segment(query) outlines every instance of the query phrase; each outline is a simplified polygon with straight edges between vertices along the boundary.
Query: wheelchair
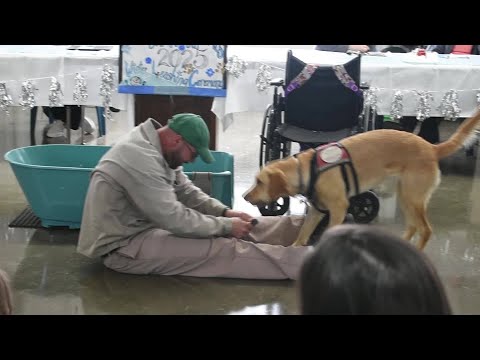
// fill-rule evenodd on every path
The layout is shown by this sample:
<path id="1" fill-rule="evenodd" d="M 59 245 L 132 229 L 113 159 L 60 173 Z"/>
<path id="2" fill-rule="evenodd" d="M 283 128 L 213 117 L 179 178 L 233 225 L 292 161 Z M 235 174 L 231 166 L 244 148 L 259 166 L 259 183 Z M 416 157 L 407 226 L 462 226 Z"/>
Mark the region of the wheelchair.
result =
<path id="1" fill-rule="evenodd" d="M 262 126 L 261 135 L 259 164 L 260 168 L 272 160 L 282 159 L 291 155 L 291 143 L 299 143 L 301 151 L 328 143 L 335 142 L 359 132 L 368 131 L 369 127 L 369 110 L 364 112 L 363 90 L 368 89 L 365 85 L 360 86 L 360 75 L 361 55 L 345 55 L 351 57 L 346 63 L 339 67 L 329 66 L 314 66 L 315 71 L 310 70 L 310 77 L 295 89 L 291 90 L 292 86 L 299 78 L 300 73 L 306 74 L 307 64 L 293 55 L 292 50 L 288 50 L 287 57 L 285 79 L 274 79 L 269 84 L 274 87 L 273 102 L 266 108 Z M 357 223 L 369 223 L 377 216 L 379 209 L 379 200 L 376 194 L 370 190 L 351 197 L 348 212 Z M 290 197 L 285 197 L 265 206 L 259 207 L 260 213 L 264 216 L 272 216 L 283 215 L 290 209 Z M 325 215 L 324 220 L 328 219 L 328 210 Z"/>

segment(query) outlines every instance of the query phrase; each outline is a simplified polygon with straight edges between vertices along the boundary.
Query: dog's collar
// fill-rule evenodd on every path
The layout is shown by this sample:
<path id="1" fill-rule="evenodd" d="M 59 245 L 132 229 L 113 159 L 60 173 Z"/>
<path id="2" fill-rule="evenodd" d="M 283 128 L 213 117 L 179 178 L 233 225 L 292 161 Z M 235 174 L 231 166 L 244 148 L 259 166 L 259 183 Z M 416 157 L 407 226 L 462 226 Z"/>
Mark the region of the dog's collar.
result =
<path id="1" fill-rule="evenodd" d="M 299 160 L 297 157 L 298 154 L 294 154 L 293 156 L 297 161 L 297 166 L 299 182 L 299 186 L 298 193 L 302 195 L 304 195 L 305 187 L 305 182 L 304 182 L 302 170 L 300 161 Z"/>

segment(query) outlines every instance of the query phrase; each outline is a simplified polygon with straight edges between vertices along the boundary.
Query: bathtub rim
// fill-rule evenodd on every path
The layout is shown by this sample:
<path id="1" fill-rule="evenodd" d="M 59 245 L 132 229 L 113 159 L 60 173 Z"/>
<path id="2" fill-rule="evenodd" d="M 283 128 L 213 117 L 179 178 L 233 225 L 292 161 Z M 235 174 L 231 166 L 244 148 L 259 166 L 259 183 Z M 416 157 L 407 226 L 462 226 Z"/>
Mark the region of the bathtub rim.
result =
<path id="1" fill-rule="evenodd" d="M 78 147 L 82 147 L 89 146 L 98 147 L 111 148 L 111 146 L 103 145 L 89 145 L 67 144 L 50 144 L 48 145 L 34 145 L 21 147 L 10 150 L 4 154 L 4 159 L 9 163 L 21 167 L 36 169 L 54 170 L 61 171 L 70 171 L 74 170 L 81 171 L 93 171 L 96 167 L 81 168 L 83 167 L 74 167 L 43 165 L 37 165 L 24 163 L 9 159 L 10 154 L 23 149 L 35 148 L 39 146 L 60 147 L 72 147 L 70 146 Z"/>

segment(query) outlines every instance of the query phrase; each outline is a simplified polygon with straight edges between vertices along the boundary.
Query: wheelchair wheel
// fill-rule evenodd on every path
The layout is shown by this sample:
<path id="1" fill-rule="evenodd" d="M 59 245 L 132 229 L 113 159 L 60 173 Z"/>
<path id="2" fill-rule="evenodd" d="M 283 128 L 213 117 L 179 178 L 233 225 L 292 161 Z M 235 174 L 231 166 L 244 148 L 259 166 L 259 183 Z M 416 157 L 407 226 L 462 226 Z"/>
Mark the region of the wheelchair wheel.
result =
<path id="1" fill-rule="evenodd" d="M 364 224 L 369 223 L 378 216 L 379 208 L 379 200 L 376 194 L 372 191 L 368 191 L 355 196 L 350 199 L 350 206 L 348 212 L 353 216 L 356 223 L 360 223 Z"/>
<path id="2" fill-rule="evenodd" d="M 272 105 L 270 104 L 265 113 L 264 120 L 263 120 L 260 146 L 259 161 L 259 167 L 263 167 L 267 163 L 273 160 L 284 158 L 290 155 L 291 151 L 291 142 L 286 140 L 279 135 L 276 130 L 281 124 L 280 114 L 275 111 Z"/>
<path id="3" fill-rule="evenodd" d="M 259 164 L 260 169 L 267 161 L 269 150 L 267 147 L 268 143 L 272 140 L 268 138 L 267 128 L 269 128 L 272 115 L 272 105 L 269 105 L 266 110 L 265 113 L 263 121 L 261 134 L 260 137 L 261 138 L 260 145 L 260 150 L 259 157 L 260 155 Z"/>
<path id="4" fill-rule="evenodd" d="M 262 216 L 277 216 L 285 214 L 288 210 L 290 205 L 290 198 L 288 197 L 282 197 L 271 203 L 265 206 L 261 207 L 259 206 L 258 208 Z"/>
<path id="5" fill-rule="evenodd" d="M 266 110 L 262 126 L 262 130 L 260 146 L 260 155 L 259 164 L 260 168 L 269 162 L 273 160 L 281 159 L 290 155 L 291 147 L 291 142 L 285 140 L 281 138 L 276 131 L 281 122 L 279 118 L 282 114 L 276 113 L 274 108 L 271 104 Z M 260 213 L 264 216 L 276 216 L 285 214 L 288 210 L 290 205 L 290 197 L 284 197 L 264 207 L 259 207 Z"/>

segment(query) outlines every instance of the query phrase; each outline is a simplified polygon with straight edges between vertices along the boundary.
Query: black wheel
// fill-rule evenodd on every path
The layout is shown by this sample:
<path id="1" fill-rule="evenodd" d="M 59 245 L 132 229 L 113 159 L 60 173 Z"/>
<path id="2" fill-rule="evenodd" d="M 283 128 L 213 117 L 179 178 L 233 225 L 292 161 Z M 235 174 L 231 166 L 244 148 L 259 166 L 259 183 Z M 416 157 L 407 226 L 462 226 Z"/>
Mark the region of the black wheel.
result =
<path id="1" fill-rule="evenodd" d="M 272 105 L 269 105 L 266 109 L 262 126 L 261 136 L 260 134 L 261 141 L 260 142 L 259 165 L 260 169 L 265 163 L 269 161 L 268 159 L 269 149 L 270 148 L 269 144 L 272 140 L 272 136 L 269 131 L 273 124 L 271 124 L 272 120 Z"/>
<path id="2" fill-rule="evenodd" d="M 379 200 L 376 194 L 372 191 L 368 191 L 355 196 L 350 199 L 350 206 L 348 212 L 353 216 L 356 223 L 362 223 L 364 224 L 369 223 L 378 216 L 379 208 Z"/>
<path id="3" fill-rule="evenodd" d="M 269 204 L 263 207 L 259 206 L 258 208 L 260 212 L 263 216 L 277 216 L 285 214 L 288 211 L 290 203 L 290 198 L 288 197 L 284 197 L 276 200 L 276 201 Z"/>
<path id="4" fill-rule="evenodd" d="M 265 114 L 262 126 L 262 132 L 260 136 L 261 140 L 260 142 L 259 163 L 260 168 L 269 162 L 273 160 L 284 158 L 290 155 L 291 151 L 291 142 L 280 136 L 276 130 L 281 124 L 281 119 L 278 118 L 282 115 L 278 111 L 274 109 L 272 105 L 269 105 L 265 113 Z"/>
<path id="5" fill-rule="evenodd" d="M 276 131 L 281 122 L 280 118 L 281 114 L 277 112 L 271 104 L 266 110 L 262 127 L 262 132 L 261 134 L 259 166 L 262 167 L 270 161 L 280 159 L 290 155 L 291 147 L 291 142 L 284 140 Z M 279 199 L 264 207 L 258 207 L 260 212 L 264 216 L 276 216 L 285 214 L 289 210 L 290 200 L 289 196 Z"/>

